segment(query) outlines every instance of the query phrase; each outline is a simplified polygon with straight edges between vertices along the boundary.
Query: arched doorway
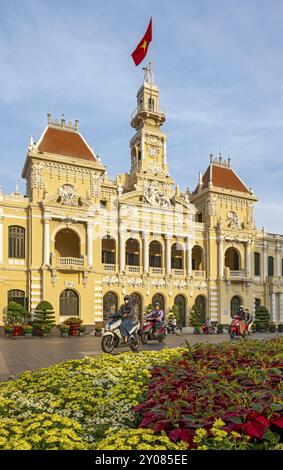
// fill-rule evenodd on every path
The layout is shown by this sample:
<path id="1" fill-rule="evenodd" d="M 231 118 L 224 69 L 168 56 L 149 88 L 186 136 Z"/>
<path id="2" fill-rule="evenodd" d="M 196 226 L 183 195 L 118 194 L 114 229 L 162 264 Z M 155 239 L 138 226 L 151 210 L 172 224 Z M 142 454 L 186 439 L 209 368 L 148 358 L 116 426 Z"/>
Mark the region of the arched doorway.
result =
<path id="1" fill-rule="evenodd" d="M 179 294 L 175 297 L 174 302 L 174 304 L 177 305 L 180 317 L 180 324 L 182 327 L 186 326 L 186 300 L 184 296 L 180 294 Z"/>
<path id="2" fill-rule="evenodd" d="M 113 292 L 107 292 L 103 297 L 103 317 L 104 321 L 107 321 L 108 320 L 108 316 L 112 314 L 118 310 L 118 299 L 117 295 Z"/>
<path id="3" fill-rule="evenodd" d="M 239 252 L 234 248 L 230 247 L 232 248 L 228 248 L 225 253 L 225 267 L 227 267 L 231 270 L 239 271 L 240 269 L 241 261 Z"/>
<path id="4" fill-rule="evenodd" d="M 75 231 L 70 229 L 63 229 L 56 233 L 55 240 L 55 250 L 56 256 L 62 258 L 71 257 L 76 258 L 80 258 L 80 241 L 79 237 Z"/>
<path id="5" fill-rule="evenodd" d="M 230 305 L 231 317 L 236 314 L 239 310 L 239 308 L 242 303 L 242 299 L 238 296 L 233 296 L 233 298 L 231 300 Z"/>
<path id="6" fill-rule="evenodd" d="M 130 294 L 134 308 L 134 314 L 135 320 L 139 320 L 141 322 L 143 321 L 142 314 L 142 298 L 140 294 L 135 292 L 131 294 Z"/>
<path id="7" fill-rule="evenodd" d="M 70 289 L 65 289 L 60 295 L 60 315 L 63 316 L 79 316 L 79 299 L 78 295 L 74 290 Z"/>
<path id="8" fill-rule="evenodd" d="M 163 295 L 159 293 L 155 294 L 152 298 L 152 305 L 153 305 L 158 302 L 161 306 L 161 308 L 163 311 L 165 315 L 165 299 Z"/>
<path id="9" fill-rule="evenodd" d="M 201 323 L 205 323 L 206 319 L 206 301 L 204 296 L 200 295 L 195 299 L 195 304 L 198 306 L 200 314 L 200 319 Z"/>

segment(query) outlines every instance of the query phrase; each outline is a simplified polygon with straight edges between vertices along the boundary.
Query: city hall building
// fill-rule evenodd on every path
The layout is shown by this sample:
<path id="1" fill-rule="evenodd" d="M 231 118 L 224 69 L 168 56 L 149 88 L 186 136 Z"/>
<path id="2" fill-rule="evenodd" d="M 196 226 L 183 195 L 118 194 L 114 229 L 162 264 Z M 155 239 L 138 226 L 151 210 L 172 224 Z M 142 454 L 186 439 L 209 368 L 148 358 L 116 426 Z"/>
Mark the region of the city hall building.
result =
<path id="1" fill-rule="evenodd" d="M 137 317 L 141 318 L 147 306 L 159 300 L 166 314 L 175 303 L 179 306 L 183 325 L 188 326 L 191 307 L 195 304 L 199 306 L 202 318 L 229 324 L 232 314 L 241 304 L 253 311 L 261 304 L 268 308 L 275 322 L 283 322 L 283 235 L 269 233 L 257 229 L 254 220 L 254 205 L 258 200 L 251 190 L 234 171 L 229 160 L 211 155 L 207 168 L 193 192 L 182 192 L 169 173 L 166 148 L 167 136 L 162 130 L 166 115 L 159 105 L 159 91 L 153 80 L 151 68 L 147 67 L 143 84 L 137 94 L 137 106 L 131 117 L 133 136 L 130 142 L 130 172 L 117 175 L 115 180 L 108 179 L 106 167 L 82 136 L 78 123 L 67 123 L 64 118 L 59 121 L 48 116 L 47 126 L 36 144 L 31 137 L 21 176 L 26 180 L 26 195 L 19 194 L 18 188 L 12 195 L 0 194 L 0 320 L 4 318 L 8 302 L 13 300 L 25 305 L 32 313 L 40 300 L 47 300 L 53 304 L 58 324 L 69 316 L 79 315 L 87 325 L 101 324 L 109 312 L 116 310 L 126 294 L 132 294 Z"/>

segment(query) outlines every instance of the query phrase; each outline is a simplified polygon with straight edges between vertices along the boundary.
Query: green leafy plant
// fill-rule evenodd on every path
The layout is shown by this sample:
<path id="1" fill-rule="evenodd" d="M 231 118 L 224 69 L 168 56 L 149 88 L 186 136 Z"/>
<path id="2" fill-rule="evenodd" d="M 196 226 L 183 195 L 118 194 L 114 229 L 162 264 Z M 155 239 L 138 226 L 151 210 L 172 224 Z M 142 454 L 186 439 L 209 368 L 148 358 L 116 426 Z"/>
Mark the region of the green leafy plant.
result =
<path id="1" fill-rule="evenodd" d="M 29 315 L 27 309 L 23 306 L 16 302 L 12 301 L 8 303 L 7 312 L 7 319 L 8 323 L 18 324 L 22 324 L 27 317 L 28 319 Z"/>
<path id="2" fill-rule="evenodd" d="M 177 323 L 179 323 L 181 319 L 180 310 L 178 305 L 177 304 L 173 304 L 172 308 L 171 308 L 168 316 L 170 316 L 172 314 L 176 319 Z"/>
<path id="3" fill-rule="evenodd" d="M 273 322 L 272 321 L 269 325 L 269 331 L 274 333 L 274 331 L 275 333 L 277 328 L 275 323 Z"/>
<path id="4" fill-rule="evenodd" d="M 200 313 L 198 305 L 194 304 L 191 310 L 190 315 L 190 320 L 191 324 L 194 328 L 194 332 L 198 334 L 200 333 L 201 322 Z"/>
<path id="5" fill-rule="evenodd" d="M 40 329 L 44 330 L 44 328 L 50 328 L 50 329 L 56 325 L 55 320 L 54 310 L 52 304 L 46 301 L 41 301 L 37 306 L 35 312 L 33 321 L 33 325 L 36 329 Z"/>
<path id="6" fill-rule="evenodd" d="M 79 327 L 79 332 L 82 333 L 84 333 L 86 330 L 86 326 L 82 325 Z"/>
<path id="7" fill-rule="evenodd" d="M 83 320 L 78 317 L 71 317 L 67 318 L 64 322 L 67 326 L 68 325 L 80 326 L 83 322 Z"/>
<path id="8" fill-rule="evenodd" d="M 283 324 L 278 324 L 278 332 L 282 333 L 283 331 Z"/>
<path id="9" fill-rule="evenodd" d="M 270 314 L 267 308 L 263 306 L 260 306 L 256 311 L 255 318 L 255 322 L 257 331 L 264 332 L 268 331 L 269 327 L 270 319 L 271 319 Z"/>
<path id="10" fill-rule="evenodd" d="M 217 327 L 217 333 L 222 334 L 224 331 L 224 325 L 220 324 L 218 324 Z"/>

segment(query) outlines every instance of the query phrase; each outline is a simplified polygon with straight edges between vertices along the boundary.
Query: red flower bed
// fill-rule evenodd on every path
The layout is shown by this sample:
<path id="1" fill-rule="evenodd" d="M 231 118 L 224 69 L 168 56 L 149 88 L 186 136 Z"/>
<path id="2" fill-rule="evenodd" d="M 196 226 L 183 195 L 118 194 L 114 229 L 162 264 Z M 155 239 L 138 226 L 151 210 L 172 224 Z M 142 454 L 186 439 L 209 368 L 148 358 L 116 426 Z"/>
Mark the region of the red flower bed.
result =
<path id="1" fill-rule="evenodd" d="M 194 447 L 193 441 L 196 429 L 203 428 L 209 432 L 216 418 L 221 418 L 225 424 L 222 429 L 229 433 L 233 431 L 249 436 L 257 442 L 267 439 L 272 439 L 282 433 L 283 424 L 282 411 L 283 407 L 281 382 L 282 386 L 282 340 L 262 342 L 254 341 L 243 342 L 236 344 L 226 343 L 219 345 L 198 345 L 194 349 L 184 353 L 182 358 L 165 367 L 156 367 L 153 371 L 145 401 L 134 408 L 140 419 L 140 427 L 150 427 L 156 432 L 164 430 L 173 441 L 182 440 L 188 442 L 189 447 Z"/>

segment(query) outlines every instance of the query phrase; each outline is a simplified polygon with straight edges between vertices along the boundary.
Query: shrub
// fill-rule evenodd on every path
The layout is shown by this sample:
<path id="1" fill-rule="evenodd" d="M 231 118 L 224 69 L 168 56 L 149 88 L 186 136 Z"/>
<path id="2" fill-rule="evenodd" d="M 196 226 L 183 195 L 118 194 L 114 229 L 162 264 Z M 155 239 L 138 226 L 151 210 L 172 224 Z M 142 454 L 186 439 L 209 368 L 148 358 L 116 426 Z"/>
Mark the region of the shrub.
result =
<path id="1" fill-rule="evenodd" d="M 200 329 L 201 323 L 199 307 L 195 304 L 194 304 L 191 310 L 190 315 L 190 320 L 191 324 L 195 329 L 196 330 Z"/>
<path id="2" fill-rule="evenodd" d="M 176 318 L 177 323 L 179 323 L 181 319 L 180 311 L 179 310 L 179 306 L 175 304 L 173 304 L 172 308 L 171 308 L 168 316 L 171 316 Z"/>
<path id="3" fill-rule="evenodd" d="M 12 323 L 21 324 L 25 319 L 26 318 L 30 317 L 29 316 L 27 309 L 23 306 L 16 302 L 12 301 L 8 303 L 7 312 L 7 319 L 8 323 Z"/>
<path id="4" fill-rule="evenodd" d="M 37 306 L 35 312 L 33 323 L 34 327 L 39 329 L 43 329 L 48 328 L 50 329 L 55 326 L 55 318 L 53 306 L 48 302 L 46 301 L 41 301 Z"/>
<path id="5" fill-rule="evenodd" d="M 218 324 L 217 327 L 217 333 L 222 334 L 224 330 L 224 325 L 220 324 Z"/>
<path id="6" fill-rule="evenodd" d="M 259 331 L 264 332 L 268 330 L 269 325 L 271 317 L 267 308 L 263 306 L 260 306 L 256 311 L 255 318 L 255 322 L 257 331 Z"/>
<path id="7" fill-rule="evenodd" d="M 70 317 L 66 319 L 64 323 L 67 325 L 71 325 L 80 326 L 83 322 L 83 320 L 78 317 Z"/>
<path id="8" fill-rule="evenodd" d="M 283 324 L 278 324 L 278 332 L 283 332 Z"/>
<path id="9" fill-rule="evenodd" d="M 145 315 L 146 313 L 146 315 L 151 313 L 153 310 L 153 304 L 150 303 L 146 308 Z"/>
<path id="10" fill-rule="evenodd" d="M 269 331 L 272 332 L 276 332 L 276 328 L 277 330 L 276 325 L 276 324 L 272 322 L 269 324 Z"/>

